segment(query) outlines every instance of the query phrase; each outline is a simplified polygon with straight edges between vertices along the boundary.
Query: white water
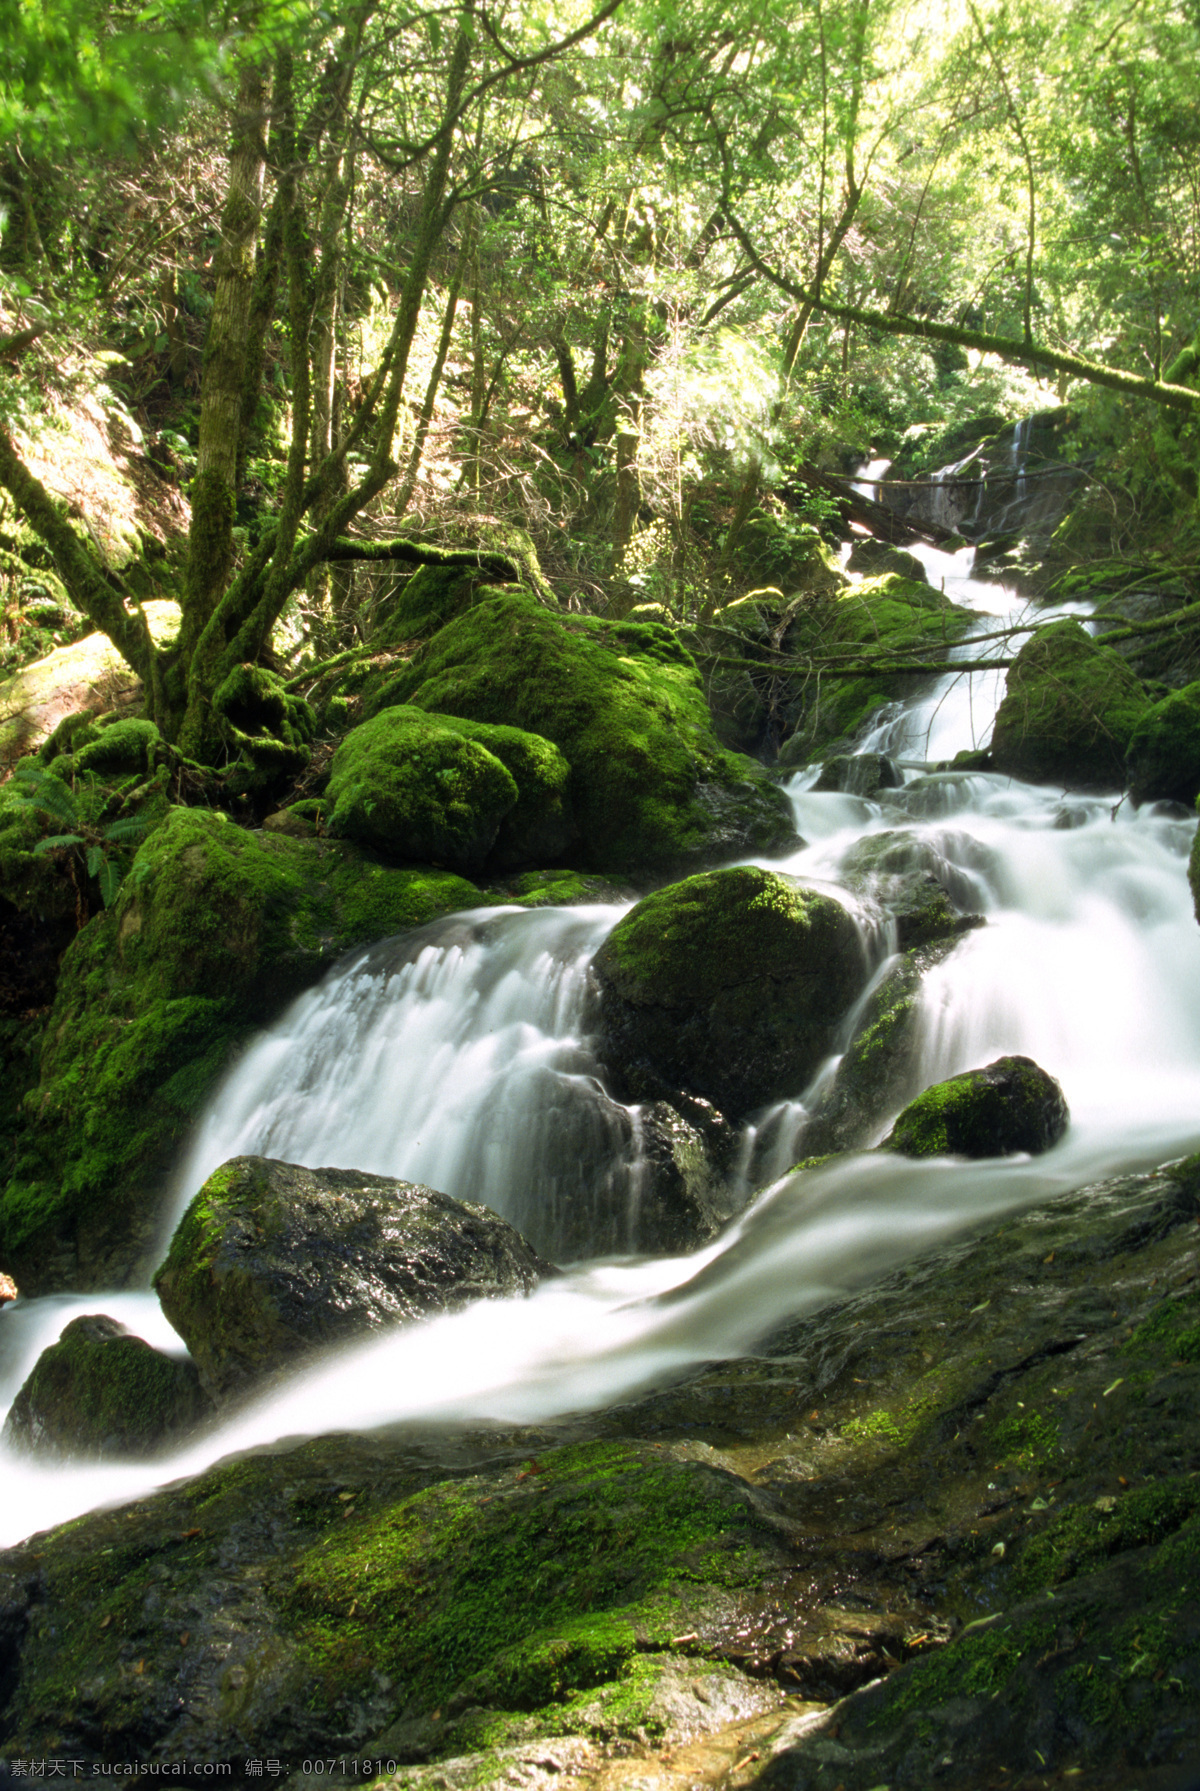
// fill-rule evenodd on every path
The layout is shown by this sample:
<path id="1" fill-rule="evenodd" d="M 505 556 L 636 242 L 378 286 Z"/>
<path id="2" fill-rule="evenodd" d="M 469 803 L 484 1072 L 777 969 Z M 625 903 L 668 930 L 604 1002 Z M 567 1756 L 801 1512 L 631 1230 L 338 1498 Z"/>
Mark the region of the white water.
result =
<path id="1" fill-rule="evenodd" d="M 779 868 L 836 885 L 846 853 L 864 833 L 908 828 L 936 854 L 955 893 L 988 917 L 926 981 L 922 1007 L 924 1076 L 931 1081 L 1014 1050 L 1033 1056 L 1062 1081 L 1073 1117 L 1066 1139 L 1040 1160 L 927 1164 L 859 1154 L 772 1186 L 708 1248 L 684 1258 L 585 1263 L 523 1300 L 487 1302 L 341 1352 L 165 1464 L 47 1469 L 7 1456 L 0 1541 L 11 1541 L 100 1502 L 131 1497 L 238 1449 L 279 1439 L 396 1422 L 534 1422 L 627 1397 L 696 1362 L 739 1353 L 773 1324 L 816 1306 L 943 1236 L 1092 1179 L 1161 1162 L 1200 1145 L 1200 939 L 1183 870 L 1192 823 L 985 777 L 917 777 L 879 802 L 813 792 L 802 774 L 792 789 L 805 849 Z M 397 1174 L 494 1204 L 514 1219 L 537 1203 L 624 1200 L 636 1126 L 600 1088 L 585 1032 L 584 967 L 619 908 L 462 915 L 427 933 L 421 951 L 381 946 L 304 997 L 252 1048 L 216 1099 L 180 1172 L 176 1208 L 215 1163 L 242 1150 Z M 157 1343 L 164 1331 L 153 1295 L 91 1295 L 17 1303 L 0 1314 L 0 1406 L 6 1406 L 38 1353 L 77 1312 L 105 1310 Z M 929 762 L 986 737 L 997 692 L 992 674 L 944 682 L 905 713 L 897 739 L 906 755 Z M 1016 601 L 930 552 L 931 574 L 958 600 L 992 611 Z M 798 1154 L 807 1090 L 763 1121 L 782 1168 Z"/>

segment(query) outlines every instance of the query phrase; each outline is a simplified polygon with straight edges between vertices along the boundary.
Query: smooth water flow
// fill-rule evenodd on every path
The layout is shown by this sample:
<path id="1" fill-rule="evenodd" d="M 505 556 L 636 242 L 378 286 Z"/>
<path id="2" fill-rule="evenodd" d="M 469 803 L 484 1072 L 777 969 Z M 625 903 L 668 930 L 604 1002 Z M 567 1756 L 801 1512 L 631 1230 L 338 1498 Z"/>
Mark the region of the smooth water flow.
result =
<path id="1" fill-rule="evenodd" d="M 831 1068 L 748 1128 L 741 1159 L 747 1187 L 779 1175 L 713 1242 L 691 1256 L 640 1260 L 623 1255 L 637 1182 L 638 1116 L 605 1092 L 587 1037 L 586 964 L 622 909 L 486 910 L 369 950 L 302 998 L 249 1050 L 218 1092 L 183 1164 L 165 1231 L 206 1173 L 228 1156 L 244 1151 L 403 1176 L 494 1206 L 517 1224 L 544 1232 L 582 1201 L 616 1217 L 596 1239 L 596 1255 L 523 1300 L 487 1302 L 344 1349 L 166 1463 L 42 1468 L 6 1455 L 1 1542 L 198 1469 L 234 1449 L 334 1430 L 396 1423 L 532 1422 L 624 1398 L 698 1362 L 744 1352 L 774 1323 L 812 1309 L 936 1241 L 993 1216 L 1104 1176 L 1152 1166 L 1200 1145 L 1200 939 L 1184 872 L 1193 824 L 1166 813 L 1024 786 L 992 775 L 910 772 L 907 784 L 874 800 L 814 791 L 807 773 L 790 787 L 805 848 L 777 868 L 839 888 L 863 836 L 896 833 L 925 854 L 957 901 L 986 917 L 925 980 L 920 1008 L 922 1076 L 927 1083 L 1011 1051 L 1031 1055 L 1062 1082 L 1073 1120 L 1063 1143 L 1039 1160 L 919 1163 L 858 1153 L 796 1178 L 781 1173 L 802 1154 L 805 1118 Z M 987 737 L 1001 679 L 987 673 L 947 678 L 877 728 L 874 742 L 924 766 Z M 76 1313 L 106 1311 L 160 1345 L 168 1334 L 150 1293 L 21 1300 L 0 1314 L 0 1406 L 6 1407 L 37 1355 Z M 931 578 L 981 614 L 981 630 L 1018 607 L 1012 594 L 970 579 L 964 560 L 928 552 Z"/>

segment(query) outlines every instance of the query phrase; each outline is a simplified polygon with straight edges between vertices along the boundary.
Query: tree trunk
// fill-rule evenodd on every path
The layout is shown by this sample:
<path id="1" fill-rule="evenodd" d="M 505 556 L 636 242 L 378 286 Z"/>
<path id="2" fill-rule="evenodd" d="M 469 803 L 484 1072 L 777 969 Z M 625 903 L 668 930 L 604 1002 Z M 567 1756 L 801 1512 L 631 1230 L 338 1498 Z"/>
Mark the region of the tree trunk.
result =
<path id="1" fill-rule="evenodd" d="M 230 149 L 229 185 L 221 223 L 221 243 L 216 256 L 216 288 L 204 356 L 197 469 L 191 492 L 192 509 L 184 590 L 180 646 L 185 659 L 189 658 L 227 586 L 233 566 L 239 437 L 243 404 L 248 333 L 255 278 L 255 251 L 261 215 L 265 152 L 263 137 L 266 82 L 262 66 L 248 63 L 241 69 L 236 113 Z"/>

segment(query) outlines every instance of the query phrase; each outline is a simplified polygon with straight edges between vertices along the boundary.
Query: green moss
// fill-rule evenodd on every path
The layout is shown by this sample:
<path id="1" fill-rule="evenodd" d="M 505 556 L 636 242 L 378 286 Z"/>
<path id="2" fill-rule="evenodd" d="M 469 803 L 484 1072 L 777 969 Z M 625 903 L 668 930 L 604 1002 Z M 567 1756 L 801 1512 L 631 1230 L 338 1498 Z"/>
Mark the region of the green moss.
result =
<path id="1" fill-rule="evenodd" d="M 975 619 L 925 582 L 887 573 L 851 586 L 833 597 L 805 603 L 794 616 L 785 639 L 787 649 L 798 654 L 824 657 L 831 648 L 858 649 L 867 655 L 880 651 L 901 659 L 920 654 L 938 658 L 969 631 Z M 883 706 L 912 695 L 913 683 L 911 676 L 890 676 L 884 671 L 846 679 L 807 679 L 786 697 L 786 710 L 794 732 L 789 744 L 788 761 L 792 765 L 823 757 L 832 741 L 853 739 Z"/>
<path id="2" fill-rule="evenodd" d="M 627 901 L 631 895 L 627 888 L 599 877 L 566 870 L 530 871 L 496 881 L 489 885 L 489 895 L 496 900 L 529 908 L 535 908 L 552 905 L 613 904 Z"/>
<path id="3" fill-rule="evenodd" d="M 1145 801 L 1169 799 L 1191 804 L 1200 790 L 1200 681 L 1174 692 L 1148 709 L 1133 729 L 1126 753 L 1131 798 L 1137 805 Z"/>
<path id="4" fill-rule="evenodd" d="M 142 1455 L 156 1451 L 170 1434 L 194 1425 L 206 1408 L 193 1365 L 162 1353 L 103 1317 L 80 1317 L 67 1325 L 58 1341 L 43 1352 L 16 1397 L 4 1433 L 14 1443 L 75 1454 Z"/>
<path id="5" fill-rule="evenodd" d="M 601 871 L 672 870 L 738 851 L 780 849 L 794 836 L 787 801 L 759 767 L 721 749 L 713 736 L 699 673 L 672 630 L 656 625 L 603 622 L 583 616 L 556 617 L 527 595 L 508 593 L 487 598 L 445 626 L 390 683 L 379 701 L 412 705 L 433 713 L 516 727 L 555 743 L 572 766 L 574 802 L 587 866 Z"/>
<path id="6" fill-rule="evenodd" d="M 1190 1294 L 1163 1300 L 1147 1320 L 1138 1326 L 1123 1347 L 1129 1354 L 1200 1363 L 1200 1295 Z"/>
<path id="7" fill-rule="evenodd" d="M 1103 1511 L 1084 1504 L 1066 1509 L 1024 1546 L 1014 1572 L 1014 1584 L 1023 1592 L 1041 1591 L 1087 1573 L 1119 1553 L 1161 1542 L 1182 1529 L 1200 1510 L 1200 1479 L 1181 1475 L 1123 1494 L 1112 1511 Z"/>
<path id="8" fill-rule="evenodd" d="M 1000 1456 L 1021 1462 L 1046 1463 L 1060 1451 L 1060 1429 L 1053 1420 L 1034 1410 L 1019 1410 L 1010 1413 L 989 1429 L 988 1440 Z"/>
<path id="9" fill-rule="evenodd" d="M 991 747 L 994 766 L 999 771 L 1034 782 L 1061 783 L 1073 788 L 1115 788 L 1124 784 L 1126 751 L 1151 705 L 1143 687 L 1120 654 L 1093 641 L 1077 620 L 1065 619 L 1040 628 L 1024 646 L 1006 675 L 1006 692 L 996 716 Z"/>
<path id="10" fill-rule="evenodd" d="M 763 1568 L 749 1505 L 720 1476 L 625 1445 L 598 1443 L 551 1451 L 513 1474 L 507 1486 L 483 1500 L 473 1482 L 441 1485 L 411 1497 L 344 1534 L 335 1533 L 299 1560 L 288 1601 L 301 1637 L 326 1677 L 381 1669 L 404 1676 L 409 1715 L 439 1705 L 456 1690 L 464 1701 L 510 1710 L 534 1710 L 620 1673 L 642 1637 L 668 1636 L 676 1614 L 700 1588 L 737 1587 Z"/>
<path id="11" fill-rule="evenodd" d="M 346 736 L 334 756 L 329 785 L 329 833 L 351 839 L 394 860 L 430 862 L 459 871 L 480 870 L 495 842 L 502 821 L 518 805 L 518 783 L 499 758 L 480 743 L 419 710 L 404 706 L 384 710 Z"/>
<path id="12" fill-rule="evenodd" d="M 991 1698 L 1001 1692 L 1026 1660 L 1049 1647 L 1057 1626 L 1051 1616 L 1037 1615 L 1024 1621 L 1000 1621 L 986 1628 L 970 1630 L 952 1644 L 915 1662 L 872 1719 L 874 1724 L 891 1723 L 906 1712 L 934 1708 L 965 1697 Z"/>

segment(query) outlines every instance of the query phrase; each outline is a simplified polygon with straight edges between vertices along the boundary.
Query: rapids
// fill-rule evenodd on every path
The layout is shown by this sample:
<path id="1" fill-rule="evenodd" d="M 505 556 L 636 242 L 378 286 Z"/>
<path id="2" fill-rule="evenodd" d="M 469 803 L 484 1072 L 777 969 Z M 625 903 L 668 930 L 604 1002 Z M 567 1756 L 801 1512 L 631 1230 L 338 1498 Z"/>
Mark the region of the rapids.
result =
<path id="1" fill-rule="evenodd" d="M 807 772 L 789 786 L 805 848 L 776 867 L 838 890 L 847 853 L 864 834 L 913 826 L 938 853 L 953 892 L 987 917 L 926 980 L 921 1006 L 922 1072 L 932 1082 L 1010 1051 L 1030 1054 L 1062 1082 L 1072 1113 L 1067 1137 L 1038 1160 L 917 1163 L 859 1152 L 798 1178 L 782 1173 L 801 1153 L 805 1115 L 830 1068 L 745 1130 L 741 1194 L 763 1188 L 705 1249 L 677 1258 L 638 1259 L 623 1253 L 638 1195 L 638 1114 L 607 1095 L 589 1042 L 586 964 L 623 909 L 478 910 L 374 947 L 332 971 L 250 1047 L 218 1090 L 183 1160 L 163 1220 L 164 1242 L 190 1195 L 218 1162 L 244 1151 L 419 1179 L 460 1198 L 485 1200 L 516 1224 L 551 1232 L 562 1203 L 590 1202 L 598 1217 L 597 1254 L 522 1300 L 487 1302 L 344 1349 L 165 1462 L 50 1468 L 1 1452 L 0 1544 L 202 1468 L 233 1451 L 332 1431 L 400 1424 L 527 1423 L 620 1401 L 699 1362 L 747 1351 L 772 1325 L 824 1303 L 933 1243 L 1074 1186 L 1163 1162 L 1200 1146 L 1200 937 L 1184 872 L 1194 824 L 1172 812 L 1032 788 L 993 775 L 927 774 L 925 766 L 986 739 L 1004 679 L 1002 672 L 952 676 L 881 719 L 864 746 L 896 755 L 909 781 L 875 801 L 814 791 Z M 40 1353 L 79 1312 L 105 1311 L 157 1345 L 181 1350 L 149 1291 L 20 1299 L 0 1313 L 0 1413 Z M 926 550 L 930 578 L 980 614 L 983 633 L 1020 611 L 1013 593 L 969 577 L 969 558 Z M 864 913 L 863 939 L 882 974 L 892 942 L 885 922 Z"/>

